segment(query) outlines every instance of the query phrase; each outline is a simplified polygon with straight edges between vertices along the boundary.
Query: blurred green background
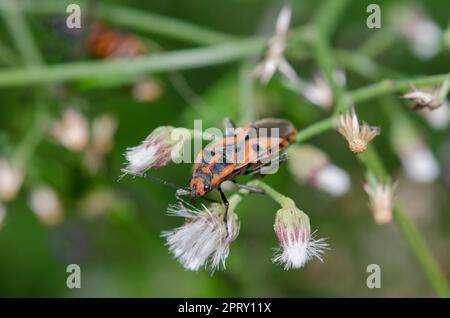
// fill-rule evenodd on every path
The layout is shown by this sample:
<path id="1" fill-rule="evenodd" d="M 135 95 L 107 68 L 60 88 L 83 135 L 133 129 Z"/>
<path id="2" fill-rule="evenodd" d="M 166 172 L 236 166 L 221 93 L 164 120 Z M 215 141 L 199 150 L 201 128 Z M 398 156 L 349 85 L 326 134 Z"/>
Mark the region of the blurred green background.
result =
<path id="1" fill-rule="evenodd" d="M 117 85 L 121 78 L 102 82 L 87 80 L 43 87 L 0 87 L 0 156 L 11 158 L 33 126 L 34 115 L 44 106 L 50 116 L 58 119 L 62 110 L 70 106 L 79 110 L 90 122 L 100 114 L 110 113 L 118 120 L 112 150 L 102 161 L 100 169 L 94 173 L 87 168 L 84 155 L 65 149 L 45 134 L 28 158 L 24 182 L 15 200 L 5 203 L 6 216 L 0 229 L 0 296 L 101 297 L 410 297 L 418 296 L 433 297 L 434 293 L 396 224 L 375 225 L 363 189 L 364 169 L 347 149 L 345 142 L 335 131 L 329 131 L 308 141 L 324 150 L 335 164 L 349 172 L 352 183 L 351 190 L 344 196 L 336 198 L 294 180 L 285 164 L 277 174 L 266 177 L 265 181 L 283 194 L 290 196 L 310 216 L 312 228 L 322 237 L 327 237 L 331 249 L 326 251 L 323 263 L 315 259 L 301 269 L 288 271 L 270 261 L 277 243 L 273 228 L 274 217 L 278 207 L 268 196 L 248 195 L 237 209 L 241 222 L 240 236 L 232 245 L 226 268 L 211 275 L 208 271 L 187 272 L 169 253 L 159 232 L 181 226 L 182 220 L 165 215 L 167 205 L 175 202 L 174 190 L 144 179 L 126 177 L 118 181 L 124 162 L 123 154 L 127 147 L 136 145 L 156 127 L 166 125 L 193 128 L 193 119 L 202 119 L 204 127 L 221 127 L 223 117 L 230 116 L 238 123 L 243 123 L 242 73 L 258 61 L 259 54 L 250 59 L 178 72 L 151 75 L 163 92 L 152 101 L 139 101 L 132 95 L 130 85 Z M 441 166 L 441 177 L 431 184 L 416 184 L 404 177 L 400 163 L 390 146 L 388 136 L 391 124 L 379 101 L 375 99 L 357 106 L 360 117 L 382 128 L 383 133 L 375 142 L 384 162 L 394 178 L 399 178 L 409 201 L 407 212 L 420 229 L 446 276 L 450 277 L 450 196 L 445 174 L 449 172 L 449 129 L 434 130 L 417 114 L 409 112 L 408 103 L 400 101 L 402 110 L 414 123 L 435 154 Z M 212 1 L 208 0 L 172 1 L 167 0 L 133 1 L 98 1 L 106 5 L 112 3 L 185 21 L 227 34 L 246 37 L 272 34 L 276 16 L 284 2 L 278 1 L 246 0 Z M 281 76 L 276 75 L 266 88 L 254 82 L 252 93 L 256 117 L 272 116 L 291 119 L 299 130 L 329 115 L 284 85 Z M 66 63 L 91 58 L 83 45 L 83 35 L 67 32 L 61 26 L 67 14 L 51 15 L 27 12 L 26 19 L 46 64 Z M 374 60 L 407 76 L 441 74 L 449 71 L 450 62 L 448 50 L 443 50 L 432 59 L 422 60 L 413 55 L 405 41 L 395 40 Z M 368 1 L 351 1 L 332 36 L 332 46 L 351 51 L 381 30 L 371 30 L 366 27 Z M 53 226 L 45 226 L 31 211 L 28 203 L 31 188 L 41 182 L 53 187 L 61 200 L 64 216 L 61 222 Z M 149 46 L 149 50 L 168 51 L 200 46 L 157 34 L 144 33 L 129 29 Z M 288 50 L 288 58 L 301 78 L 310 78 L 317 65 L 312 54 L 294 46 Z M 0 50 L 13 55 L 11 59 L 2 62 L 0 71 L 22 64 L 12 36 L 3 19 L 0 23 Z M 178 164 L 161 168 L 151 174 L 181 185 L 189 184 L 191 164 Z M 418 3 L 442 29 L 447 28 L 450 8 L 448 1 L 423 1 Z M 319 1 L 293 1 L 292 27 L 307 24 L 317 12 Z M 66 266 L 72 263 L 81 265 L 81 289 L 67 289 L 66 284 Z M 374 262 L 382 268 L 382 284 L 380 289 L 368 289 L 366 267 Z M 349 70 L 347 74 L 347 88 L 351 90 L 383 79 L 368 79 Z M 382 10 L 382 29 L 389 28 L 388 19 L 392 1 L 378 1 Z M 179 86 L 189 83 L 188 93 Z M 94 204 L 85 201 L 94 195 Z M 397 2 L 407 6 L 410 1 Z"/>

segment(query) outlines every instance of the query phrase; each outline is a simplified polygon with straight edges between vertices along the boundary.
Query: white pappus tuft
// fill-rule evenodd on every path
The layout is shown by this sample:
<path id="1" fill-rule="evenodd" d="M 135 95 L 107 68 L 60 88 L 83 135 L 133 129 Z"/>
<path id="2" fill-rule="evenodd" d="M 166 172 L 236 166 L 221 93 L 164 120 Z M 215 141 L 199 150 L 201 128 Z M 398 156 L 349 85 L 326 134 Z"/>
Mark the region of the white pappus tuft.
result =
<path id="1" fill-rule="evenodd" d="M 240 226 L 237 215 L 229 208 L 227 220 L 224 220 L 225 207 L 221 204 L 213 203 L 209 207 L 203 206 L 203 211 L 185 202 L 181 201 L 177 204 L 168 207 L 168 215 L 183 217 L 187 220 L 184 225 L 171 231 L 162 232 L 162 236 L 166 238 L 170 251 L 174 256 L 187 270 L 196 271 L 202 267 L 210 267 L 212 271 L 221 268 L 225 268 L 225 262 L 229 252 L 229 247 L 238 235 Z"/>

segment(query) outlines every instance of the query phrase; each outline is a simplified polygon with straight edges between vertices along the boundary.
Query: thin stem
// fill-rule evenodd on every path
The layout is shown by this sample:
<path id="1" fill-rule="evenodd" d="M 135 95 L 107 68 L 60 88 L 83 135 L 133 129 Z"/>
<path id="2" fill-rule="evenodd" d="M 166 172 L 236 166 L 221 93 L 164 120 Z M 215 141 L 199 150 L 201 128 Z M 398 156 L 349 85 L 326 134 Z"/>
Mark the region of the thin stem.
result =
<path id="1" fill-rule="evenodd" d="M 25 20 L 20 11 L 17 7 L 16 2 L 9 0 L 2 0 L 0 3 L 0 8 L 2 12 L 5 23 L 10 32 L 15 43 L 26 65 L 30 67 L 42 64 L 43 60 L 41 55 L 32 37 L 31 33 Z"/>
<path id="2" fill-rule="evenodd" d="M 47 114 L 45 109 L 45 105 L 41 104 L 41 101 L 38 101 L 36 107 L 35 113 L 34 120 L 31 127 L 27 131 L 25 135 L 20 143 L 17 147 L 15 151 L 14 156 L 15 161 L 20 168 L 26 169 L 29 161 L 45 135 L 48 124 L 50 119 Z"/>
<path id="3" fill-rule="evenodd" d="M 349 96 L 353 102 L 353 103 L 357 103 L 363 101 L 376 97 L 408 89 L 410 84 L 415 84 L 413 85 L 419 86 L 436 85 L 440 84 L 447 79 L 450 75 L 449 73 L 421 77 L 410 79 L 396 80 L 396 81 L 389 79 L 382 80 L 381 82 L 373 84 L 354 90 L 348 94 Z"/>
<path id="4" fill-rule="evenodd" d="M 315 123 L 299 131 L 296 136 L 295 141 L 299 143 L 307 140 L 321 133 L 333 128 L 335 124 L 335 119 L 336 119 L 335 115 L 325 119 L 321 121 Z"/>
<path id="5" fill-rule="evenodd" d="M 415 225 L 398 204 L 394 209 L 393 213 L 394 219 L 403 233 L 420 264 L 439 297 L 450 297 L 450 290 L 446 278 L 440 269 L 438 264 L 431 253 L 425 241 Z"/>
<path id="6" fill-rule="evenodd" d="M 240 111 L 241 119 L 240 117 L 241 122 L 249 122 L 255 118 L 253 101 L 253 97 L 254 81 L 251 75 L 250 68 L 248 64 L 244 62 L 240 69 L 239 75 L 240 97 Z"/>
<path id="7" fill-rule="evenodd" d="M 283 195 L 262 181 L 260 180 L 254 180 L 254 183 L 251 184 L 254 185 L 264 190 L 267 195 L 268 195 L 275 201 L 282 206 L 285 207 L 285 206 L 294 204 L 295 205 L 291 199 Z"/>
<path id="8" fill-rule="evenodd" d="M 321 37 L 322 37 L 327 41 L 334 30 L 335 31 L 336 27 L 346 8 L 349 3 L 349 0 L 327 0 L 322 2 L 317 11 L 314 21 L 314 23 Z"/>
<path id="9" fill-rule="evenodd" d="M 342 88 L 337 83 L 334 76 L 335 67 L 331 48 L 329 45 L 329 39 L 344 11 L 349 2 L 348 0 L 328 0 L 323 2 L 317 11 L 317 14 L 314 23 L 316 27 L 316 32 L 314 40 L 315 49 L 316 51 L 317 61 L 333 93 L 336 104 L 335 109 L 335 114 L 345 109 L 346 105 L 345 98 Z"/>
<path id="10" fill-rule="evenodd" d="M 158 34 L 172 38 L 198 44 L 216 44 L 231 41 L 238 38 L 237 37 L 222 33 L 187 22 L 181 21 L 176 19 L 134 9 L 108 3 L 96 3 L 93 14 L 98 19 L 105 20 L 117 25 L 149 33 Z M 74 1 L 68 0 L 41 0 L 37 1 L 31 1 L 23 2 L 21 7 L 24 11 L 37 14 L 64 14 L 67 6 Z M 87 0 L 77 0 L 76 2 L 83 9 L 88 7 Z"/>
<path id="11" fill-rule="evenodd" d="M 360 45 L 357 51 L 358 54 L 363 55 L 372 60 L 387 50 L 391 45 L 395 43 L 396 38 L 393 31 L 389 28 L 384 27 L 380 29 L 375 31 L 374 31 L 373 35 L 366 40 L 362 45 Z"/>
<path id="12" fill-rule="evenodd" d="M 97 61 L 77 62 L 42 67 L 24 68 L 13 68 L 6 70 L 0 72 L 0 87 L 6 87 L 48 83 L 62 81 L 119 76 L 127 77 L 131 80 L 136 76 L 145 74 L 187 69 L 225 63 L 241 59 L 258 53 L 263 48 L 263 41 L 260 39 L 253 39 L 208 47 L 204 48 L 188 49 L 173 52 L 153 54 L 133 59 L 121 59 Z"/>

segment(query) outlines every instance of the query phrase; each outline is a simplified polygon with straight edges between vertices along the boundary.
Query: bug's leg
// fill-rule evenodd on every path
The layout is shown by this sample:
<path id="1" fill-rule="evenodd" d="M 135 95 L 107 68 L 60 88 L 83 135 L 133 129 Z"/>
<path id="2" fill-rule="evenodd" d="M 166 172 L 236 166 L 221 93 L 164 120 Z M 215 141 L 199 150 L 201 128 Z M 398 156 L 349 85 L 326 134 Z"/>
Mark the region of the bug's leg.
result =
<path id="1" fill-rule="evenodd" d="M 226 225 L 227 236 L 229 235 L 228 228 L 227 220 L 228 216 L 229 203 L 227 198 L 225 194 L 221 188 L 219 186 L 218 190 L 220 194 L 221 198 L 222 201 L 225 207 L 224 220 L 224 221 Z"/>
<path id="2" fill-rule="evenodd" d="M 224 123 L 225 135 L 228 136 L 233 135 L 236 128 L 236 127 L 235 123 L 230 119 L 232 118 L 227 117 L 224 119 Z"/>
<path id="3" fill-rule="evenodd" d="M 276 159 L 272 162 L 265 164 L 262 165 L 252 170 L 248 170 L 243 173 L 246 175 L 251 175 L 258 174 L 260 173 L 262 168 L 265 167 L 267 167 L 273 164 L 277 163 L 279 164 L 287 160 L 288 160 L 288 158 L 287 154 L 283 153 Z"/>
<path id="4" fill-rule="evenodd" d="M 243 184 L 238 183 L 235 181 L 233 181 L 236 186 L 242 189 L 246 190 L 250 192 L 261 193 L 265 193 L 265 191 L 263 189 L 250 186 Z"/>

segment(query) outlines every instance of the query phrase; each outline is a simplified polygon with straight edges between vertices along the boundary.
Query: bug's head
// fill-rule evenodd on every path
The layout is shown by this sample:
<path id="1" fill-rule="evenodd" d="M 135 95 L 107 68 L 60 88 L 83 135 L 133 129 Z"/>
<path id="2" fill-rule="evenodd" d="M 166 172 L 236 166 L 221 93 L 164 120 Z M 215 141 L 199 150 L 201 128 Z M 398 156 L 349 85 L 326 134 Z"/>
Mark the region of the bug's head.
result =
<path id="1" fill-rule="evenodd" d="M 194 178 L 193 178 L 190 183 L 191 196 L 196 196 L 201 197 L 212 190 L 209 184 L 209 180 L 207 180 L 206 176 L 198 176 Z"/>

